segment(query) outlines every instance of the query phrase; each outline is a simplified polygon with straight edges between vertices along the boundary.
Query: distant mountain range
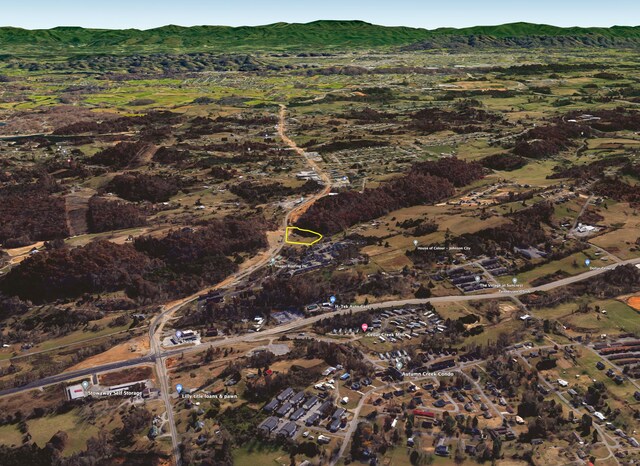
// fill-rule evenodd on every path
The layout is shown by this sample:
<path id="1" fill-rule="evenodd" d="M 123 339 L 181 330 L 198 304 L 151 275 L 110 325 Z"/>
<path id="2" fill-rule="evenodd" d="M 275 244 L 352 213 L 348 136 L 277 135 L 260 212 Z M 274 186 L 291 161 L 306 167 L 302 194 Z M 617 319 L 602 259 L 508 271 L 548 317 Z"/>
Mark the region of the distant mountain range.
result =
<path id="1" fill-rule="evenodd" d="M 127 29 L 123 30 L 88 29 L 77 27 L 60 27 L 44 30 L 30 30 L 8 27 L 0 27 L 0 51 L 5 54 L 22 53 L 59 53 L 62 49 L 68 53 L 121 53 L 202 51 L 213 52 L 256 51 L 290 51 L 325 52 L 384 47 L 401 48 L 405 50 L 428 49 L 447 49 L 505 47 L 573 47 L 640 48 L 640 27 L 616 26 L 609 28 L 565 28 L 529 23 L 514 23 L 495 26 L 480 26 L 460 29 L 444 28 L 432 30 L 404 27 L 390 27 L 375 25 L 361 21 L 316 21 L 307 24 L 283 23 L 249 27 L 205 26 L 183 27 L 171 25 L 148 30 Z"/>

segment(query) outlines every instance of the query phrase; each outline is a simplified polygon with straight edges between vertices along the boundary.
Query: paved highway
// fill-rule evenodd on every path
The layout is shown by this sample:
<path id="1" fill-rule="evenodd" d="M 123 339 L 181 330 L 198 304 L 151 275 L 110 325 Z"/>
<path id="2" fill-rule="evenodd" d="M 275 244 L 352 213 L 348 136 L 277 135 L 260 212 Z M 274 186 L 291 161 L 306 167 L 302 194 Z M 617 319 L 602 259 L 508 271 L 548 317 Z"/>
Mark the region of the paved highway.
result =
<path id="1" fill-rule="evenodd" d="M 548 291 L 574 283 L 580 282 L 606 272 L 610 268 L 592 270 L 543 285 L 519 290 L 513 293 L 496 292 L 454 296 L 448 296 L 419 299 L 396 300 L 370 304 L 365 306 L 352 306 L 296 320 L 280 326 L 270 328 L 263 331 L 222 338 L 196 346 L 162 351 L 159 344 L 155 345 L 153 354 L 144 357 L 112 363 L 78 371 L 68 372 L 42 379 L 23 386 L 0 391 L 0 396 L 2 396 L 70 380 L 74 380 L 95 372 L 103 372 L 130 366 L 152 363 L 158 358 L 165 358 L 183 353 L 187 354 L 200 352 L 212 347 L 219 347 L 230 346 L 234 344 L 262 340 L 269 337 L 288 333 L 308 326 L 320 320 L 342 314 L 363 312 L 370 310 L 416 305 L 423 305 L 427 303 L 440 303 L 474 301 L 492 299 L 503 299 L 541 291 Z M 640 264 L 640 258 L 623 261 L 610 267 L 611 268 L 627 264 Z"/>
<path id="2" fill-rule="evenodd" d="M 277 232 L 278 240 L 265 252 L 261 254 L 261 258 L 248 267 L 229 277 L 222 282 L 183 299 L 168 304 L 152 321 L 149 328 L 150 351 L 147 356 L 64 373 L 44 378 L 23 386 L 0 391 L 0 396 L 5 396 L 45 386 L 78 379 L 96 373 L 110 371 L 127 367 L 155 363 L 162 395 L 168 415 L 168 421 L 172 442 L 173 454 L 176 465 L 180 466 L 179 442 L 174 420 L 170 394 L 169 380 L 165 363 L 166 358 L 176 354 L 200 352 L 210 347 L 230 346 L 237 343 L 261 340 L 267 337 L 291 332 L 332 316 L 378 309 L 436 303 L 458 302 L 494 299 L 515 299 L 519 296 L 535 292 L 552 290 L 594 277 L 620 265 L 640 263 L 640 258 L 623 261 L 609 267 L 585 271 L 581 274 L 565 278 L 540 286 L 529 288 L 507 288 L 495 291 L 457 296 L 448 296 L 419 299 L 396 300 L 359 306 L 352 306 L 298 320 L 259 332 L 223 338 L 197 346 L 166 351 L 162 349 L 161 341 L 164 325 L 182 307 L 196 300 L 199 296 L 207 291 L 228 288 L 237 284 L 267 264 L 280 253 L 284 245 L 284 236 L 287 226 L 298 219 L 317 200 L 327 195 L 331 188 L 330 179 L 313 160 L 309 158 L 308 154 L 286 135 L 286 107 L 280 106 L 278 132 L 282 140 L 299 155 L 303 157 L 308 165 L 315 170 L 325 183 L 323 189 L 310 197 L 290 211 L 285 217 L 281 229 Z"/>
<path id="3" fill-rule="evenodd" d="M 281 104 L 279 112 L 279 123 L 277 128 L 280 138 L 297 154 L 303 157 L 306 163 L 319 174 L 324 183 L 323 189 L 319 192 L 310 196 L 303 202 L 296 206 L 285 215 L 281 229 L 276 232 L 278 239 L 267 251 L 261 254 L 262 258 L 216 285 L 185 298 L 168 304 L 162 312 L 154 318 L 149 328 L 150 354 L 155 357 L 156 371 L 160 382 L 161 394 L 168 414 L 167 418 L 172 441 L 173 454 L 176 466 L 181 466 L 178 436 L 174 421 L 170 394 L 169 379 L 161 346 L 164 325 L 180 308 L 196 300 L 202 294 L 208 291 L 231 287 L 265 266 L 280 253 L 285 243 L 286 230 L 290 223 L 295 221 L 315 202 L 329 193 L 331 189 L 331 181 L 327 174 L 308 156 L 308 154 L 286 135 L 286 107 Z"/>

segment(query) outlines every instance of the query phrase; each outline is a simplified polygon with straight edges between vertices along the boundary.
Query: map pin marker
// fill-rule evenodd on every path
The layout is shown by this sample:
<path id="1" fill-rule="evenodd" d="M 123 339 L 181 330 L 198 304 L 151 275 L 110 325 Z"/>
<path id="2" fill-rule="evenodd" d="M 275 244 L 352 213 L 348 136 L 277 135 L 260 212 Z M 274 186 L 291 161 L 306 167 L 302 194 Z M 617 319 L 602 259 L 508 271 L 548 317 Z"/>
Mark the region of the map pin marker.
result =
<path id="1" fill-rule="evenodd" d="M 176 392 L 177 390 L 178 394 L 182 394 L 181 393 L 183 389 L 183 386 L 181 384 L 177 384 L 176 387 Z"/>
<path id="2" fill-rule="evenodd" d="M 86 381 L 82 381 L 81 386 L 82 384 L 83 389 L 86 390 L 89 388 L 89 382 L 85 380 Z"/>
<path id="3" fill-rule="evenodd" d="M 335 296 L 331 296 L 329 299 L 329 300 L 332 305 L 336 302 L 336 298 Z"/>
<path id="4" fill-rule="evenodd" d="M 366 332 L 368 328 L 368 324 L 367 323 L 363 323 L 361 326 L 361 327 L 364 333 L 365 332 Z"/>
<path id="5" fill-rule="evenodd" d="M 586 259 L 585 262 L 585 264 L 588 268 L 591 262 L 590 259 Z"/>

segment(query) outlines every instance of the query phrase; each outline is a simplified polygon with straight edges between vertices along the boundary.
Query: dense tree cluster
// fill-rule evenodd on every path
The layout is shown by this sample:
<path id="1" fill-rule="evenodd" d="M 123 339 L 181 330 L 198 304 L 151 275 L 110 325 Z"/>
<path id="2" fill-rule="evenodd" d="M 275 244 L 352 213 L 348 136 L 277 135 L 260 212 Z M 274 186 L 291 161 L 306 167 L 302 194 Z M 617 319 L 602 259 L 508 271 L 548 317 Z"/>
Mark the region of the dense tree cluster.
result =
<path id="1" fill-rule="evenodd" d="M 455 187 L 461 187 L 484 177 L 484 171 L 483 166 L 476 162 L 467 162 L 456 157 L 440 158 L 436 161 L 428 161 L 415 164 L 412 168 L 412 172 L 425 175 L 430 175 L 445 179 L 451 182 Z"/>
<path id="2" fill-rule="evenodd" d="M 313 369 L 308 369 L 297 366 L 293 366 L 285 373 L 276 373 L 272 375 L 265 375 L 263 378 L 252 381 L 247 381 L 244 397 L 251 402 L 263 402 L 270 399 L 287 387 L 292 387 L 298 390 L 303 390 L 308 386 L 309 382 L 319 376 L 319 369 L 313 373 Z"/>
<path id="3" fill-rule="evenodd" d="M 95 196 L 89 200 L 89 209 L 87 215 L 88 226 L 91 233 L 95 233 L 130 228 L 144 225 L 146 222 L 145 214 L 135 205 L 119 201 L 111 201 Z"/>
<path id="4" fill-rule="evenodd" d="M 573 165 L 567 168 L 558 167 L 556 171 L 551 175 L 548 176 L 549 179 L 569 178 L 580 180 L 584 180 L 595 177 L 600 176 L 605 169 L 622 165 L 631 166 L 628 162 L 628 158 L 621 156 L 609 157 L 586 164 L 580 165 Z"/>
<path id="5" fill-rule="evenodd" d="M 598 118 L 597 120 L 590 120 L 588 123 L 592 128 L 599 131 L 608 132 L 628 130 L 629 131 L 640 131 L 640 112 L 628 110 L 622 107 L 612 109 L 601 109 L 589 111 L 588 114 Z M 566 115 L 566 118 L 575 118 L 580 116 L 582 112 L 573 112 Z"/>
<path id="6" fill-rule="evenodd" d="M 71 249 L 64 247 L 33 255 L 11 270 L 0 282 L 0 291 L 9 296 L 16 296 L 36 302 L 52 301 L 56 299 L 77 297 L 87 293 L 98 293 L 125 290 L 130 297 L 152 302 L 165 298 L 193 292 L 207 284 L 215 283 L 237 269 L 237 264 L 226 256 L 254 252 L 267 245 L 265 233 L 267 225 L 262 219 L 227 219 L 213 220 L 194 229 L 185 229 L 172 232 L 163 238 L 142 237 L 137 239 L 133 246 L 129 244 L 120 245 L 106 241 L 96 241 L 85 246 Z"/>
<path id="7" fill-rule="evenodd" d="M 391 295 L 402 295 L 407 289 L 407 280 L 403 277 L 392 276 L 390 277 L 379 273 L 371 275 L 368 279 L 359 286 L 358 291 L 358 295 L 370 295 L 378 298 Z"/>
<path id="8" fill-rule="evenodd" d="M 629 162 L 622 167 L 621 172 L 622 174 L 630 176 L 637 179 L 640 179 L 640 164 L 636 163 L 633 163 Z"/>
<path id="9" fill-rule="evenodd" d="M 107 191 L 116 193 L 118 196 L 130 201 L 138 201 L 161 202 L 168 201 L 170 197 L 178 193 L 179 189 L 179 183 L 175 178 L 156 175 L 150 175 L 139 173 L 126 173 L 115 177 L 103 188 Z"/>
<path id="10" fill-rule="evenodd" d="M 358 223 L 379 217 L 399 208 L 436 202 L 451 196 L 456 192 L 454 186 L 463 186 L 483 177 L 484 169 L 480 164 L 474 162 L 470 163 L 454 157 L 414 164 L 408 174 L 373 189 L 368 189 L 361 193 L 351 191 L 320 199 L 299 219 L 298 226 L 327 234 L 334 234 Z"/>
<path id="11" fill-rule="evenodd" d="M 49 240 L 66 237 L 69 233 L 66 222 L 64 197 L 55 194 L 60 188 L 51 177 L 45 176 L 34 183 L 11 186 L 0 189 L 0 238 L 0 242 L 6 247 L 18 247 L 27 245 L 39 240 Z"/>
<path id="12" fill-rule="evenodd" d="M 291 277 L 281 276 L 270 277 L 265 280 L 259 290 L 247 295 L 242 294 L 226 300 L 222 303 L 210 302 L 186 313 L 177 324 L 181 327 L 208 326 L 233 330 L 241 319 L 245 318 L 250 320 L 257 316 L 269 318 L 272 312 L 277 310 L 294 309 L 301 309 L 308 304 L 327 301 L 328 296 L 335 294 L 338 298 L 338 302 L 351 302 L 357 289 L 365 278 L 362 276 L 343 273 L 333 273 L 327 277 L 321 271 L 303 275 L 295 275 Z"/>
<path id="13" fill-rule="evenodd" d="M 601 196 L 608 197 L 618 201 L 635 203 L 640 202 L 640 186 L 627 184 L 622 179 L 607 177 L 595 183 L 592 188 L 593 192 Z"/>
<path id="14" fill-rule="evenodd" d="M 139 154 L 149 146 L 144 142 L 121 142 L 113 146 L 105 149 L 95 154 L 89 161 L 94 164 L 108 166 L 118 168 L 122 168 L 134 163 Z"/>
<path id="15" fill-rule="evenodd" d="M 249 153 L 250 158 L 249 161 L 256 160 L 256 155 L 250 153 L 254 153 L 274 149 L 273 145 L 261 142 L 251 142 L 245 141 L 243 142 L 227 142 L 207 144 L 202 146 L 202 150 L 218 152 L 230 152 L 244 154 Z"/>
<path id="16" fill-rule="evenodd" d="M 537 390 L 537 381 L 533 380 L 527 384 L 523 393 L 521 401 L 518 407 L 518 415 L 524 418 L 531 418 L 527 431 L 520 435 L 521 442 L 529 442 L 535 438 L 548 438 L 554 434 L 559 433 L 567 421 L 563 417 L 563 410 L 561 404 L 552 399 L 546 400 L 541 396 Z"/>
<path id="17" fill-rule="evenodd" d="M 115 437 L 118 444 L 124 447 L 133 443 L 135 435 L 140 433 L 144 429 L 148 429 L 151 424 L 151 421 L 153 417 L 152 413 L 143 407 L 131 406 L 128 410 L 122 417 L 122 427 L 117 428 L 115 431 Z"/>
<path id="18" fill-rule="evenodd" d="M 506 67 L 495 67 L 493 71 L 500 71 L 508 75 L 532 75 L 548 73 L 562 73 L 582 71 L 601 70 L 601 65 L 597 63 L 569 63 L 557 62 L 545 64 L 540 63 L 517 65 L 513 65 Z M 559 40 L 561 41 L 568 40 L 562 37 L 555 38 L 551 37 L 546 40 Z"/>
<path id="19" fill-rule="evenodd" d="M 482 125 L 501 122 L 503 117 L 483 110 L 471 107 L 467 107 L 455 110 L 446 110 L 433 107 L 423 109 L 415 113 L 411 117 L 411 121 L 408 125 L 409 128 L 418 131 L 423 134 L 430 134 L 441 131 L 451 130 L 457 133 L 468 133 L 482 131 Z"/>
<path id="20" fill-rule="evenodd" d="M 480 162 L 483 166 L 494 170 L 507 171 L 511 171 L 519 169 L 523 167 L 528 163 L 527 159 L 516 155 L 504 153 L 499 153 L 488 156 L 482 159 Z"/>
<path id="21" fill-rule="evenodd" d="M 211 168 L 209 173 L 215 180 L 226 181 L 232 179 L 235 175 L 235 170 L 228 170 L 221 167 L 215 166 Z"/>
<path id="22" fill-rule="evenodd" d="M 552 202 L 540 202 L 526 209 L 520 210 L 510 216 L 511 222 L 500 226 L 481 230 L 475 233 L 466 233 L 452 240 L 460 247 L 469 247 L 472 254 L 476 256 L 485 254 L 491 256 L 496 255 L 500 250 L 507 251 L 513 251 L 514 247 L 526 248 L 543 243 L 547 244 L 547 236 L 542 224 L 550 224 L 554 210 Z"/>
<path id="23" fill-rule="evenodd" d="M 290 101 L 290 106 L 301 106 L 322 103 L 327 103 L 339 101 L 368 102 L 377 102 L 384 103 L 392 101 L 395 98 L 393 90 L 387 87 L 368 87 L 364 88 L 356 89 L 355 92 L 348 94 L 339 94 L 329 93 L 319 100 L 311 100 L 306 97 L 295 98 Z M 318 74 L 343 74 L 337 67 L 332 70 L 328 68 Z M 354 66 L 348 69 L 357 73 Z M 316 70 L 311 70 L 306 73 L 313 74 Z M 341 67 L 342 71 L 346 69 Z"/>
<path id="24" fill-rule="evenodd" d="M 493 98 L 511 98 L 522 94 L 521 91 L 509 89 L 471 89 L 467 90 L 452 90 L 444 92 L 438 100 L 451 101 L 463 98 L 473 98 L 481 96 L 487 96 Z"/>
<path id="25" fill-rule="evenodd" d="M 582 47 L 597 48 L 637 48 L 637 40 L 633 37 L 614 37 L 600 36 L 589 33 L 582 34 L 560 35 L 542 33 L 533 35 L 508 34 L 504 36 L 500 34 L 441 35 L 403 47 L 402 50 L 411 51 L 419 50 L 444 49 L 459 51 L 478 49 L 486 49 L 493 50 L 503 48 L 513 49 L 518 48 L 523 48 L 527 49 L 538 48 L 543 51 L 551 49 L 558 49 Z M 596 70 L 601 68 L 601 64 L 544 64 L 516 65 L 506 68 L 495 67 L 494 71 L 501 71 L 506 74 L 533 75 L 540 73 L 576 71 L 583 70 Z"/>
<path id="26" fill-rule="evenodd" d="M 167 147 L 163 146 L 158 149 L 153 155 L 152 160 L 159 163 L 163 165 L 180 165 L 187 161 L 192 157 L 190 151 L 184 150 L 174 147 Z"/>
<path id="27" fill-rule="evenodd" d="M 349 150 L 362 149 L 372 147 L 384 147 L 389 146 L 389 142 L 384 140 L 364 139 L 353 139 L 345 140 L 339 139 L 341 140 L 336 140 L 317 146 L 308 146 L 308 149 L 316 151 L 327 152 L 331 152 L 345 150 Z"/>
<path id="28" fill-rule="evenodd" d="M 237 267 L 236 263 L 227 257 L 241 253 L 252 253 L 267 246 L 265 233 L 268 225 L 261 219 L 245 219 L 227 218 L 222 220 L 214 219 L 196 228 L 185 228 L 171 232 L 162 239 L 148 236 L 137 238 L 134 244 L 136 249 L 150 257 L 162 260 L 165 265 L 164 269 L 156 272 L 165 280 L 173 281 L 176 288 L 181 281 L 180 289 L 194 290 L 206 283 L 215 283 L 234 271 Z"/>
<path id="29" fill-rule="evenodd" d="M 574 144 L 573 140 L 582 137 L 587 137 L 593 132 L 589 126 L 582 124 L 560 121 L 560 122 L 537 127 L 529 130 L 524 134 L 518 137 L 516 144 L 513 150 L 514 154 L 525 157 L 537 159 L 553 156 L 573 146 Z"/>
<path id="30" fill-rule="evenodd" d="M 236 185 L 231 186 L 230 191 L 241 198 L 250 203 L 257 204 L 262 204 L 274 199 L 297 194 L 302 194 L 304 195 L 318 191 L 320 187 L 319 184 L 310 180 L 298 188 L 287 187 L 280 183 L 275 183 L 261 184 L 248 181 L 244 181 Z"/>
<path id="31" fill-rule="evenodd" d="M 351 191 L 332 196 L 324 197 L 314 204 L 307 211 L 298 221 L 298 226 L 320 232 L 324 234 L 334 234 L 360 222 L 371 220 L 397 209 L 414 205 L 427 204 L 439 201 L 454 194 L 455 190 L 453 185 L 448 180 L 436 176 L 426 175 L 415 172 L 410 173 L 374 189 L 367 189 L 362 193 Z"/>
<path id="32" fill-rule="evenodd" d="M 379 111 L 368 107 L 357 110 L 352 110 L 344 114 L 336 115 L 340 118 L 357 120 L 359 123 L 366 124 L 385 122 L 387 121 L 394 120 L 397 116 L 393 114 L 386 112 Z"/>
<path id="33" fill-rule="evenodd" d="M 139 79 L 150 74 L 157 76 L 158 73 L 170 75 L 177 73 L 209 71 L 239 71 L 252 72 L 266 69 L 265 65 L 261 63 L 250 55 L 221 55 L 202 52 L 184 54 L 166 53 L 123 55 L 92 54 L 75 57 L 67 60 L 43 61 L 14 61 L 10 67 L 24 70 L 35 71 L 49 70 L 54 71 L 71 71 L 75 70 L 83 72 L 90 70 L 108 74 L 111 80 L 118 77 L 110 73 L 119 73 L 123 70 L 128 74 L 122 75 L 122 79 Z M 278 69 L 277 65 L 269 65 Z"/>
<path id="34" fill-rule="evenodd" d="M 224 115 L 218 116 L 214 121 L 218 123 L 229 123 L 242 126 L 272 126 L 278 123 L 278 117 L 273 114 L 257 114 L 253 112 L 249 112 L 238 115 Z"/>
<path id="35" fill-rule="evenodd" d="M 5 294 L 14 295 L 37 302 L 48 301 L 60 298 L 75 297 L 83 294 L 118 290 L 126 287 L 134 275 L 141 275 L 150 270 L 153 261 L 129 245 L 119 245 L 106 241 L 96 241 L 83 247 L 71 249 L 63 248 L 36 254 L 23 261 L 19 266 L 12 269 L 0 283 L 0 288 Z"/>
<path id="36" fill-rule="evenodd" d="M 206 117 L 195 117 L 190 122 L 188 129 L 184 132 L 183 137 L 189 139 L 196 139 L 203 136 L 227 131 L 227 126 Z"/>
<path id="37" fill-rule="evenodd" d="M 88 133 L 95 134 L 107 134 L 125 132 L 137 127 L 166 126 L 178 123 L 185 118 L 180 114 L 167 111 L 155 111 L 139 116 L 126 116 L 114 118 L 105 118 L 101 121 L 94 121 L 90 120 L 78 122 L 56 128 L 53 134 L 60 135 L 72 135 Z"/>

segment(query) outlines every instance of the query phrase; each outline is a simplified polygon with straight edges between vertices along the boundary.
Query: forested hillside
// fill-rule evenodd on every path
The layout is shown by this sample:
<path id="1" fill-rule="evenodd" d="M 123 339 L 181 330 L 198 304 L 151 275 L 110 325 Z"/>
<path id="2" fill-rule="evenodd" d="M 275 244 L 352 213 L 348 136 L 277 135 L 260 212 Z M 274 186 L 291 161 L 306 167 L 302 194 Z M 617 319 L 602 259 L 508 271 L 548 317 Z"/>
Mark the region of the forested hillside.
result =
<path id="1" fill-rule="evenodd" d="M 0 50 L 9 54 L 25 51 L 45 53 L 63 49 L 70 54 L 89 54 L 94 52 L 123 53 L 150 51 L 160 52 L 201 51 L 292 50 L 317 52 L 358 48 L 391 47 L 405 47 L 410 50 L 439 48 L 542 47 L 640 47 L 640 27 L 584 28 L 561 28 L 552 26 L 527 23 L 515 23 L 496 26 L 484 26 L 460 29 L 444 28 L 433 30 L 404 27 L 386 27 L 359 21 L 316 21 L 307 24 L 279 23 L 261 26 L 230 27 L 226 26 L 205 26 L 183 27 L 172 25 L 146 30 L 127 29 L 121 30 L 88 29 L 77 27 L 59 27 L 47 30 L 30 30 L 8 27 L 0 28 Z"/>

